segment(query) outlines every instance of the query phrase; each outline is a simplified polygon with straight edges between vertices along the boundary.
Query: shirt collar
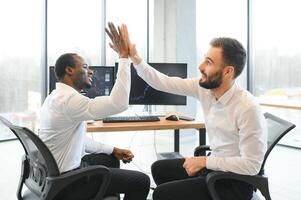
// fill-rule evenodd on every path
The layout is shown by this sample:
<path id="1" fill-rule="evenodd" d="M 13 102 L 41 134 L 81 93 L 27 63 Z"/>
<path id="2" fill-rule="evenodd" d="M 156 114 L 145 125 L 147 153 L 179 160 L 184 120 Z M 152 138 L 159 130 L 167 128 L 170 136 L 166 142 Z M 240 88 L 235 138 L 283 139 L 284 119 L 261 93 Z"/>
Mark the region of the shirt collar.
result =
<path id="1" fill-rule="evenodd" d="M 234 83 L 229 90 L 224 93 L 217 101 L 218 102 L 219 102 L 224 105 L 226 105 L 233 96 L 238 87 L 236 83 Z"/>
<path id="2" fill-rule="evenodd" d="M 66 84 L 61 82 L 57 82 L 56 85 L 56 89 L 61 90 L 68 90 L 77 92 L 77 90 L 76 90 L 72 87 Z"/>

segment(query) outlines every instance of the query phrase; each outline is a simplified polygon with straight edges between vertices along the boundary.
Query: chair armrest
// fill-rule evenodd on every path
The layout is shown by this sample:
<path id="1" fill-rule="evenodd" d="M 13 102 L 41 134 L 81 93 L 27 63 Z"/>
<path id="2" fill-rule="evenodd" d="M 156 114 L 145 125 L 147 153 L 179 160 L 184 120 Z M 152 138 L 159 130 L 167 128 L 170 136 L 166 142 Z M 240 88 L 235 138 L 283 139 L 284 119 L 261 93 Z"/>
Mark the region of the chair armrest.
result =
<path id="1" fill-rule="evenodd" d="M 214 200 L 219 200 L 221 199 L 217 193 L 217 192 L 215 189 L 215 183 L 217 180 L 226 179 L 231 179 L 245 182 L 260 190 L 262 193 L 268 191 L 268 179 L 266 176 L 256 175 L 253 176 L 236 174 L 231 172 L 214 171 L 214 172 L 209 173 L 206 178 L 207 185 L 209 192 Z"/>
<path id="2" fill-rule="evenodd" d="M 211 151 L 210 146 L 208 145 L 203 145 L 196 147 L 194 150 L 194 156 L 204 156 L 206 155 L 206 151 Z"/>
<path id="3" fill-rule="evenodd" d="M 102 183 L 101 183 L 98 191 L 94 199 L 102 199 L 110 182 L 111 178 L 111 174 L 110 170 L 106 167 L 105 166 L 95 165 L 97 166 L 92 166 L 72 171 L 62 175 L 55 177 L 47 177 L 46 181 L 46 186 L 48 185 L 47 184 L 52 185 L 52 187 L 48 187 L 53 191 L 46 191 L 44 192 L 51 193 L 51 196 L 55 197 L 55 195 L 67 186 L 72 183 L 84 177 L 88 177 L 97 175 L 101 175 L 102 177 Z"/>

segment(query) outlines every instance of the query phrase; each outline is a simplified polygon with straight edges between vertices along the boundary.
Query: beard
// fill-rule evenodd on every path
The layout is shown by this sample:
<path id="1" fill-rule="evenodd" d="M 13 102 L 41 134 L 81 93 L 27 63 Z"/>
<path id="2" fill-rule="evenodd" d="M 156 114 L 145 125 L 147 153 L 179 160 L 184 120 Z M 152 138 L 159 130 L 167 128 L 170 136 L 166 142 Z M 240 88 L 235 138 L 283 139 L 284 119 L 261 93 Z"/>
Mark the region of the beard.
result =
<path id="1" fill-rule="evenodd" d="M 86 73 L 84 72 L 80 72 L 78 73 L 77 73 L 76 77 L 76 81 L 74 83 L 77 88 L 81 90 L 86 89 L 90 89 L 92 86 L 91 82 L 90 82 L 88 77 Z"/>
<path id="2" fill-rule="evenodd" d="M 203 76 L 205 76 L 207 80 L 204 82 L 200 81 L 202 80 L 200 78 L 199 85 L 202 87 L 206 89 L 213 89 L 218 88 L 221 84 L 223 79 L 222 76 L 222 70 L 221 70 L 217 72 L 211 76 L 207 76 L 207 75 L 203 73 L 202 72 Z"/>

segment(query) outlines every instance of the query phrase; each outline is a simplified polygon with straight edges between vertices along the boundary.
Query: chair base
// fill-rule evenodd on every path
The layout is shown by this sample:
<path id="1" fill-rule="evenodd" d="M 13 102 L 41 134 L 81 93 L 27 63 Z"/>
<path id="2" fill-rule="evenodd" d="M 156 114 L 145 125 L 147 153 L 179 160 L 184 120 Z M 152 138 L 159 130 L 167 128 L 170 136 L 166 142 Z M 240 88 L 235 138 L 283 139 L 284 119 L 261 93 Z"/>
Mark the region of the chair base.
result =
<path id="1" fill-rule="evenodd" d="M 23 200 L 40 200 L 40 198 L 30 191 L 31 190 L 26 189 L 23 195 Z M 116 196 L 112 196 L 108 197 L 106 197 L 102 200 L 118 200 L 120 199 Z"/>

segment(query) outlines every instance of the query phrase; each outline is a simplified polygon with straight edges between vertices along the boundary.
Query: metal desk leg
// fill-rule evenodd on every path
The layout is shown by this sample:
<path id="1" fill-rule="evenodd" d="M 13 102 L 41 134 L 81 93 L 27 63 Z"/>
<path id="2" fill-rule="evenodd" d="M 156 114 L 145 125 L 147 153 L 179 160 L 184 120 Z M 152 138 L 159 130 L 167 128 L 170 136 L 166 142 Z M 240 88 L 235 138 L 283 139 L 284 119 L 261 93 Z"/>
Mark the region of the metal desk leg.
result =
<path id="1" fill-rule="evenodd" d="M 204 128 L 200 128 L 199 131 L 199 146 L 206 145 L 206 129 Z M 200 154 L 198 155 L 200 156 L 204 156 L 206 155 L 206 151 L 204 151 Z"/>
<path id="2" fill-rule="evenodd" d="M 206 145 L 206 129 L 205 128 L 201 128 L 200 130 L 199 128 L 199 145 Z"/>
<path id="3" fill-rule="evenodd" d="M 174 132 L 174 152 L 179 152 L 179 129 L 175 129 Z"/>
<path id="4" fill-rule="evenodd" d="M 174 132 L 174 152 L 179 152 L 180 146 L 179 141 L 180 143 L 179 129 L 175 129 Z M 206 143 L 206 130 L 205 128 L 201 128 L 200 130 L 199 128 L 199 145 L 205 145 Z"/>

